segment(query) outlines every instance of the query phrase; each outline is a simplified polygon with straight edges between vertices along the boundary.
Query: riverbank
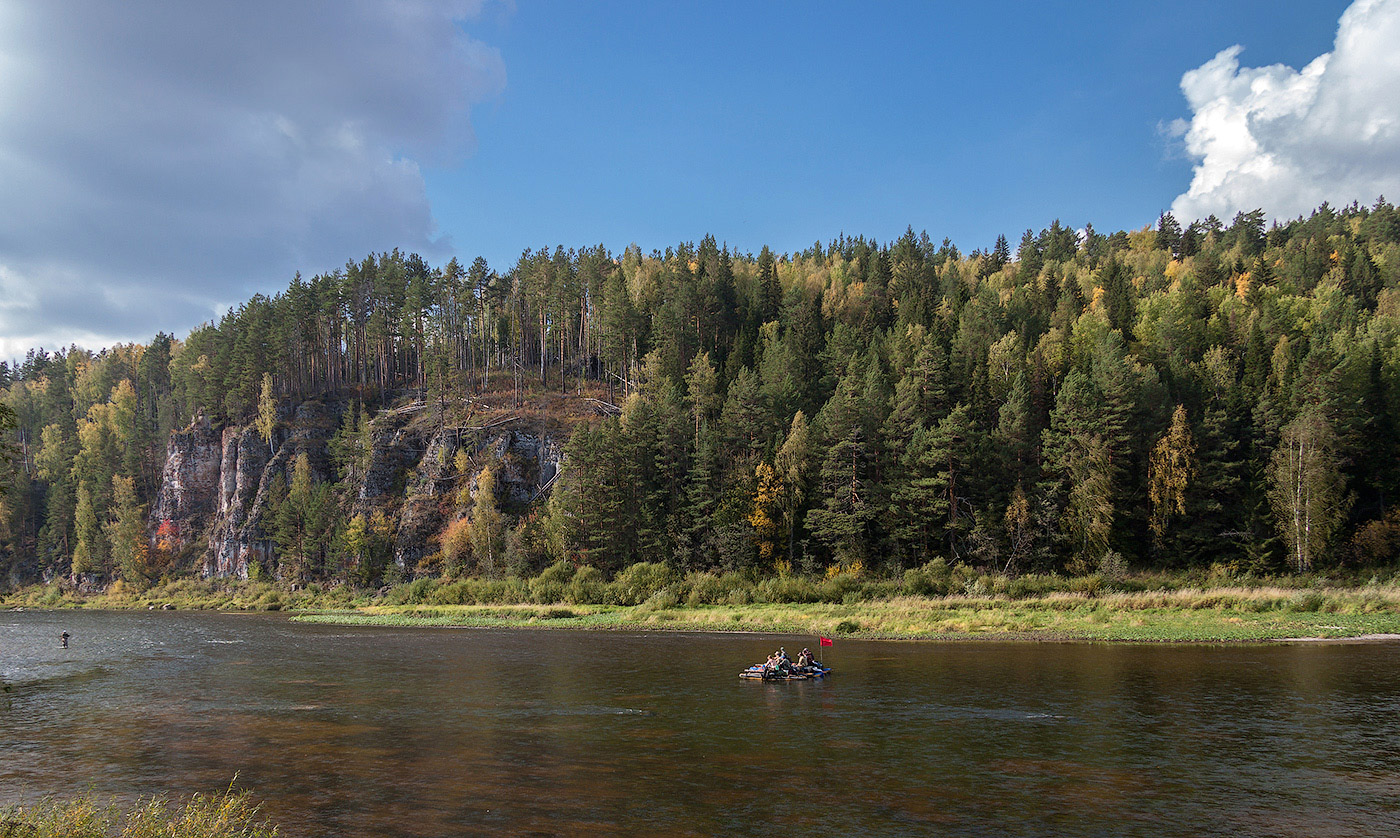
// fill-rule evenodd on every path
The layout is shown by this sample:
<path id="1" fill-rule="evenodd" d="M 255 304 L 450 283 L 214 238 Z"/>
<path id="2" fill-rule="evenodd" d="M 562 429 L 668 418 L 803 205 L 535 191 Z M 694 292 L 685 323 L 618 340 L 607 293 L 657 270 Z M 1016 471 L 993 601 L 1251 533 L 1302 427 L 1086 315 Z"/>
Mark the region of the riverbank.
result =
<path id="1" fill-rule="evenodd" d="M 347 625 L 556 628 L 649 631 L 764 632 L 876 639 L 1217 642 L 1305 639 L 1330 640 L 1400 634 L 1400 584 L 1372 579 L 1362 584 L 1290 576 L 1261 583 L 1146 574 L 1109 580 L 1098 577 L 970 577 L 953 593 L 935 577 L 908 573 L 900 580 L 774 578 L 749 580 L 698 574 L 672 579 L 653 565 L 625 571 L 612 581 L 587 580 L 582 572 L 567 578 L 555 567 L 529 579 L 419 580 L 383 590 L 313 585 L 294 587 L 259 581 L 184 579 L 141 591 L 116 584 L 101 593 L 84 594 L 54 586 L 35 586 L 0 597 L 0 608 L 178 609 L 294 612 L 293 620 Z"/>
<path id="2" fill-rule="evenodd" d="M 1230 642 L 1305 638 L 1331 640 L 1368 636 L 1400 635 L 1400 616 L 1393 591 L 1383 607 L 1363 593 L 1332 591 L 1323 600 L 1336 610 L 1301 610 L 1315 605 L 1307 592 L 1301 597 L 1265 589 L 1233 589 L 1210 592 L 1186 591 L 1169 594 L 1113 594 L 1097 597 L 1061 595 L 1011 601 L 960 596 L 925 599 L 905 598 L 849 604 L 773 604 L 665 607 L 584 605 L 450 606 L 376 606 L 295 616 L 298 621 L 349 625 L 543 628 L 650 631 L 761 632 L 875 639 L 951 640 L 1010 639 L 1057 641 Z"/>

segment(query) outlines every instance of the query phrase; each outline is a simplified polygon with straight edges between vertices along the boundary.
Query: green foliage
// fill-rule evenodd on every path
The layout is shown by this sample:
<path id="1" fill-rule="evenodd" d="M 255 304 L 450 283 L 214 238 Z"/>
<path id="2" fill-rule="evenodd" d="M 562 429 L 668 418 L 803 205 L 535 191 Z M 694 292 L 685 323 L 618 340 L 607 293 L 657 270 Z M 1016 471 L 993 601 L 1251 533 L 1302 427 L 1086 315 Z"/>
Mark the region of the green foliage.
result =
<path id="1" fill-rule="evenodd" d="M 529 583 L 530 594 L 533 601 L 546 604 L 564 601 L 565 595 L 576 569 L 571 563 L 561 560 L 549 566 Z"/>
<path id="2" fill-rule="evenodd" d="M 609 585 L 609 596 L 612 601 L 622 605 L 636 605 L 645 601 L 668 585 L 672 577 L 670 569 L 662 563 L 640 562 L 630 566 L 621 572 Z"/>
<path id="3" fill-rule="evenodd" d="M 139 580 L 133 510 L 153 507 L 169 430 L 193 420 L 255 427 L 273 447 L 278 399 L 350 405 L 324 451 L 299 439 L 295 458 L 277 459 L 264 528 L 276 546 L 275 576 L 290 580 L 342 579 L 373 586 L 436 568 L 391 563 L 396 508 L 356 520 L 349 512 L 370 464 L 372 404 L 401 397 L 428 400 L 423 417 L 445 432 L 479 393 L 523 401 L 522 377 L 538 375 L 536 390 L 589 395 L 623 408 L 571 432 L 563 470 L 545 506 L 521 511 L 479 488 L 501 475 L 465 458 L 442 515 L 467 520 L 439 538 L 449 574 L 526 575 L 552 560 L 594 570 L 613 587 L 638 563 L 663 565 L 700 586 L 671 592 L 708 601 L 717 576 L 785 566 L 806 574 L 856 561 L 892 580 L 941 556 L 993 579 L 1004 573 L 1096 572 L 1101 566 L 1224 568 L 1255 573 L 1395 561 L 1392 509 L 1400 481 L 1400 212 L 1381 201 L 1318 212 L 1266 230 L 1263 210 L 1242 211 L 1229 222 L 1162 217 L 1153 227 L 1107 235 L 1056 220 L 1044 229 L 969 255 L 910 229 L 892 243 L 845 237 L 792 254 L 737 254 L 709 237 L 660 251 L 545 248 L 495 271 L 482 259 L 432 268 L 414 254 L 376 253 L 245 303 L 179 341 L 160 334 L 147 346 L 31 353 L 1 380 L 0 441 L 17 471 L 0 517 L 0 547 L 46 575 Z M 773 592 L 774 596 L 863 596 L 844 581 L 828 590 Z"/>

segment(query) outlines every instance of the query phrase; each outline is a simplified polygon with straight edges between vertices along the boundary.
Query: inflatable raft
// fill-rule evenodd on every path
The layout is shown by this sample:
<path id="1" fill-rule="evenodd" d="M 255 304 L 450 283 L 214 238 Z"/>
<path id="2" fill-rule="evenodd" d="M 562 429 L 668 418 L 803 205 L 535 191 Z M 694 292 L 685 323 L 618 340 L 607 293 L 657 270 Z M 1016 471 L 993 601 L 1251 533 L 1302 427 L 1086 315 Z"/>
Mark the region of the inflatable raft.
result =
<path id="1" fill-rule="evenodd" d="M 793 667 L 789 672 L 783 673 L 776 671 L 765 671 L 765 664 L 756 664 L 751 666 L 739 673 L 739 678 L 769 681 L 783 681 L 810 680 L 823 677 L 830 673 L 832 669 L 817 662 L 809 667 L 801 668 Z"/>

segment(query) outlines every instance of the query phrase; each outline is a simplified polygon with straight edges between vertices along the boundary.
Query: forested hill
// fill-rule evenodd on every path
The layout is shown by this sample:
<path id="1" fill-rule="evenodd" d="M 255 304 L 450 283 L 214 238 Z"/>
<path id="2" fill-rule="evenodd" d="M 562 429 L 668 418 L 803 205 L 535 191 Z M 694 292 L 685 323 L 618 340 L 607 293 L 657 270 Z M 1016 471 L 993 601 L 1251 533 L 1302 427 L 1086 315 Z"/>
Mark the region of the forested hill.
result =
<path id="1" fill-rule="evenodd" d="M 888 244 L 846 237 L 791 255 L 733 253 L 711 238 L 648 255 L 595 248 L 528 251 L 506 271 L 477 261 L 434 268 L 415 255 L 379 254 L 248 302 L 181 340 L 159 334 L 149 345 L 31 353 L 5 376 L 17 470 L 4 502 L 4 554 L 11 565 L 135 582 L 194 566 L 191 555 L 166 555 L 151 514 L 171 433 L 201 415 L 215 426 L 255 426 L 273 448 L 295 405 L 317 400 L 344 422 L 325 452 L 326 473 L 290 472 L 265 527 L 272 573 L 378 582 L 382 574 L 532 571 L 563 557 L 610 573 L 635 561 L 664 561 L 681 570 L 852 566 L 891 571 L 939 558 L 1010 572 L 1224 564 L 1238 571 L 1266 572 L 1391 561 L 1400 547 L 1398 440 L 1400 401 L 1400 214 L 1382 199 L 1374 207 L 1329 208 L 1267 230 L 1260 211 L 1181 225 L 1168 214 L 1154 228 L 1104 235 L 1059 224 L 971 254 L 911 232 Z M 401 569 L 377 559 L 350 481 L 366 435 L 399 400 L 421 400 L 446 424 L 483 392 L 498 400 L 554 393 L 562 403 L 622 408 L 581 425 L 569 439 L 559 480 L 530 503 L 499 503 L 491 494 L 491 461 L 458 461 L 474 488 L 443 500 L 446 530 L 424 561 Z M 292 566 L 280 562 L 314 526 L 321 552 Z"/>

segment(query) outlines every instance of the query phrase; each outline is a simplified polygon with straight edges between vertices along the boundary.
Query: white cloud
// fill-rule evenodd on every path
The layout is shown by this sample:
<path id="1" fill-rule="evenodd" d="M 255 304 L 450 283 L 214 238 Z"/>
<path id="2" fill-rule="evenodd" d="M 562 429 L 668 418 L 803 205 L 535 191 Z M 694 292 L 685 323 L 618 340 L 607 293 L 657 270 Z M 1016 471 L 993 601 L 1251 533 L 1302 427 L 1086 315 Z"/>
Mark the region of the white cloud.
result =
<path id="1" fill-rule="evenodd" d="M 1172 211 L 1183 222 L 1214 214 L 1228 223 L 1236 212 L 1262 208 L 1273 218 L 1291 218 L 1308 213 L 1324 201 L 1340 206 L 1356 200 L 1369 204 L 1379 196 L 1400 197 L 1400 21 L 1400 0 L 1357 0 L 1341 17 L 1333 51 L 1316 58 L 1300 71 L 1280 64 L 1256 68 L 1239 66 L 1240 45 L 1222 51 L 1209 62 L 1184 74 L 1180 84 L 1194 116 L 1172 126 L 1183 137 L 1187 154 L 1196 161 L 1192 184 L 1173 204 Z"/>
<path id="2" fill-rule="evenodd" d="M 371 251 L 399 247 L 438 257 L 448 246 L 436 233 L 418 162 L 450 163 L 472 152 L 470 107 L 502 91 L 506 73 L 498 52 L 463 33 L 462 24 L 478 15 L 485 0 L 325 0 L 318 2 L 251 0 L 230 4 L 142 0 L 0 0 L 0 263 L 0 357 L 10 357 L 38 344 L 99 346 L 121 340 L 147 340 L 158 330 L 182 333 L 256 291 L 280 290 L 297 270 L 319 273 Z"/>

